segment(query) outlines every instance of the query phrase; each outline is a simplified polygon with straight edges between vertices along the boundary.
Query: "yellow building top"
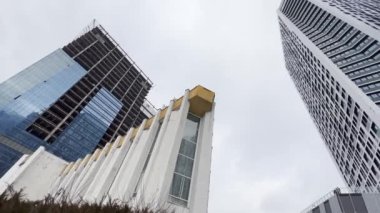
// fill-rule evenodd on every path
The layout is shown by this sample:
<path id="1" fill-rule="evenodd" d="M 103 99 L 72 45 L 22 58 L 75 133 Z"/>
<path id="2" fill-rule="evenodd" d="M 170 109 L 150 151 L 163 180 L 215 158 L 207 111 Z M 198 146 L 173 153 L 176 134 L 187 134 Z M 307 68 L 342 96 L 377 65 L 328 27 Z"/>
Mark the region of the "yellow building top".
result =
<path id="1" fill-rule="evenodd" d="M 215 93 L 209 90 L 202 86 L 198 85 L 190 91 L 189 96 L 190 107 L 189 111 L 194 114 L 200 117 L 203 117 L 205 113 L 211 111 L 215 96 Z"/>

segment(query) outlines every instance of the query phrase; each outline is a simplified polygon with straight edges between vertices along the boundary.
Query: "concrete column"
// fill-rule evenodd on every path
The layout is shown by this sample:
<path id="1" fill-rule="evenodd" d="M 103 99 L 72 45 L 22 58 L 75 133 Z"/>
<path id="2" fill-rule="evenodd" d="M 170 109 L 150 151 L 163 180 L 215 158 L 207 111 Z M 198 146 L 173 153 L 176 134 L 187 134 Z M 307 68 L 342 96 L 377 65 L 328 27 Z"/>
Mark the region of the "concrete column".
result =
<path id="1" fill-rule="evenodd" d="M 166 117 L 167 123 L 165 127 L 160 133 L 160 137 L 159 145 L 155 151 L 154 149 L 154 158 L 150 162 L 150 164 L 146 171 L 143 184 L 143 189 L 140 194 L 145 202 L 146 203 L 155 204 L 160 206 L 164 205 L 167 199 L 173 174 L 180 145 L 189 108 L 189 104 L 188 97 L 189 91 L 186 91 L 180 109 L 177 111 L 167 111 L 169 117 Z"/>
<path id="2" fill-rule="evenodd" d="M 113 145 L 117 148 L 114 152 L 110 154 L 110 159 L 107 165 L 103 168 L 98 171 L 102 174 L 96 183 L 96 187 L 92 195 L 95 199 L 96 202 L 100 201 L 109 195 L 109 190 L 118 172 L 121 165 L 127 154 L 131 144 L 129 139 L 131 137 L 131 133 L 129 133 L 128 137 L 123 137 L 119 136 L 119 140 L 123 140 L 121 141 L 116 140 Z M 144 120 L 142 124 L 143 125 L 145 124 L 146 120 Z M 119 143 L 122 142 L 122 143 L 120 147 Z"/>
<path id="3" fill-rule="evenodd" d="M 72 186 L 72 190 L 70 190 L 70 194 L 69 195 L 70 199 L 74 200 L 76 195 L 76 192 L 79 186 L 83 179 L 89 171 L 92 165 L 95 161 L 96 158 L 100 151 L 98 148 L 92 155 L 90 155 L 88 160 L 86 161 L 84 161 L 83 169 L 82 170 L 76 179 L 73 183 Z"/>
<path id="4" fill-rule="evenodd" d="M 103 180 L 104 172 L 107 168 L 117 148 L 119 138 L 114 142 L 116 143 L 109 143 L 110 145 L 109 150 L 105 150 L 105 157 L 104 161 L 97 171 L 93 177 L 89 186 L 86 192 L 83 197 L 83 199 L 89 202 L 96 202 L 97 196 L 97 192 L 101 186 L 101 181 Z"/>
<path id="5" fill-rule="evenodd" d="M 159 114 L 155 116 L 151 126 L 149 130 L 144 130 L 145 124 L 141 125 L 140 129 L 138 134 L 133 141 L 133 149 L 124 160 L 124 161 L 119 173 L 116 178 L 111 190 L 110 195 L 114 196 L 113 198 L 124 200 L 130 200 L 133 196 L 133 194 L 140 176 L 143 169 L 144 164 L 147 158 L 148 154 L 156 133 L 158 126 Z"/>
<path id="6" fill-rule="evenodd" d="M 99 155 L 92 164 L 88 171 L 81 181 L 78 185 L 78 187 L 76 190 L 76 195 L 75 200 L 79 200 L 83 198 L 91 183 L 93 182 L 94 178 L 102 165 L 104 162 L 106 156 L 106 152 L 108 151 L 110 145 L 108 142 L 101 151 Z"/>
<path id="7" fill-rule="evenodd" d="M 73 193 L 74 188 L 73 187 L 74 184 L 78 178 L 82 173 L 87 163 L 87 162 L 91 156 L 90 154 L 87 154 L 83 160 L 79 160 L 79 164 L 78 165 L 74 165 L 73 172 L 72 174 L 65 184 L 66 185 L 62 185 L 62 189 L 65 193 L 66 196 L 68 196 L 72 193 Z"/>
<path id="8" fill-rule="evenodd" d="M 67 164 L 66 165 L 62 170 L 58 177 L 57 177 L 50 190 L 49 193 L 50 194 L 54 196 L 56 196 L 59 191 L 59 187 L 64 179 L 66 174 L 68 173 L 72 166 L 73 162 L 71 162 Z"/>
<path id="9" fill-rule="evenodd" d="M 154 165 L 153 161 L 157 158 L 158 152 L 161 146 L 161 142 L 164 135 L 166 131 L 170 117 L 171 112 L 173 107 L 174 101 L 170 101 L 170 102 L 163 119 L 160 131 L 157 136 L 155 147 L 153 149 L 151 155 L 150 160 L 147 165 L 146 169 L 139 186 L 138 185 L 137 192 L 137 197 L 134 198 L 136 205 L 140 205 L 138 204 L 143 203 L 151 202 L 153 203 L 158 201 L 158 199 L 152 200 L 151 199 L 153 198 L 148 198 L 148 192 L 145 192 L 146 185 L 149 180 L 149 175 L 151 170 Z M 159 112 L 157 116 L 161 116 Z"/>
<path id="10" fill-rule="evenodd" d="M 211 168 L 212 146 L 214 115 L 215 103 L 211 112 L 207 112 L 201 120 L 199 129 L 195 160 L 194 165 L 191 183 L 189 202 L 189 206 L 191 210 L 191 213 L 206 213 L 208 208 L 209 193 L 210 177 Z"/>
<path id="11" fill-rule="evenodd" d="M 79 165 L 82 159 L 78 159 L 74 164 L 75 165 L 71 166 L 67 174 L 62 177 L 61 182 L 58 187 L 58 191 L 57 192 L 60 197 L 63 196 L 67 196 L 69 192 L 67 191 L 67 187 L 70 183 L 75 175 L 76 171 L 75 171 L 76 169 Z"/>

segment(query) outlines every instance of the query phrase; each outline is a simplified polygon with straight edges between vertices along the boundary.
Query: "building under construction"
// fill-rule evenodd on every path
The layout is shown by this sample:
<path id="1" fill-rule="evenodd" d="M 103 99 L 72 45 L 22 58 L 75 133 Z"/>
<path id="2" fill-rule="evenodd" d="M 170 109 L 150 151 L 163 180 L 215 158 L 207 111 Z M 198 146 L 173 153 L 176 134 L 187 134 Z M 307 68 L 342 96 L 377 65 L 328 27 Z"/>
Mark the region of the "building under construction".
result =
<path id="1" fill-rule="evenodd" d="M 30 154 L 40 146 L 45 146 L 46 150 L 66 160 L 75 160 L 91 152 L 97 147 L 101 147 L 107 142 L 115 140 L 118 135 L 125 135 L 130 128 L 137 126 L 146 118 L 154 114 L 154 107 L 144 99 L 152 86 L 152 82 L 102 26 L 93 22 L 82 34 L 61 49 L 58 49 L 4 82 L 0 84 L 0 177 L 24 154 Z"/>

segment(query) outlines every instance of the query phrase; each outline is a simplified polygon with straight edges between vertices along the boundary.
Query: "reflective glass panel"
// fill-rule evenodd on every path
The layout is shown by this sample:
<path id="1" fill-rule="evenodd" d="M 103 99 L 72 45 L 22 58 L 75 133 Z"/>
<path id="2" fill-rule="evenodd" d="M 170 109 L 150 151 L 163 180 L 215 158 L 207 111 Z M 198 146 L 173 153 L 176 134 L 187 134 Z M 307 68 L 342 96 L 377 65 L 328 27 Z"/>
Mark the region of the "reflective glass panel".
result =
<path id="1" fill-rule="evenodd" d="M 0 84 L 0 134 L 9 138 L 24 149 L 33 151 L 42 145 L 49 149 L 50 145 L 32 135 L 25 130 L 34 120 L 38 118 L 43 111 L 51 105 L 63 94 L 69 89 L 82 77 L 86 74 L 85 70 L 60 49 L 59 49 L 30 66 L 6 81 Z M 19 157 L 10 157 L 5 160 L 0 161 L 0 175 L 8 170 L 17 160 L 23 154 L 16 151 L 11 155 Z M 13 148 L 8 146 L 0 150 L 0 156 L 10 156 L 10 151 L 5 151 Z"/>
<path id="2" fill-rule="evenodd" d="M 121 108 L 122 104 L 108 91 L 102 88 L 99 91 L 74 119 L 66 129 L 61 134 L 54 143 L 51 144 L 50 150 L 55 154 L 69 160 L 75 161 L 78 157 L 82 157 L 94 150 L 98 143 Z"/>
<path id="3" fill-rule="evenodd" d="M 188 114 L 187 120 L 185 124 L 183 138 L 182 138 L 174 172 L 170 191 L 169 196 L 169 201 L 178 205 L 187 206 L 190 192 L 191 180 L 196 149 L 196 145 L 197 141 L 199 124 L 200 120 L 198 117 Z"/>

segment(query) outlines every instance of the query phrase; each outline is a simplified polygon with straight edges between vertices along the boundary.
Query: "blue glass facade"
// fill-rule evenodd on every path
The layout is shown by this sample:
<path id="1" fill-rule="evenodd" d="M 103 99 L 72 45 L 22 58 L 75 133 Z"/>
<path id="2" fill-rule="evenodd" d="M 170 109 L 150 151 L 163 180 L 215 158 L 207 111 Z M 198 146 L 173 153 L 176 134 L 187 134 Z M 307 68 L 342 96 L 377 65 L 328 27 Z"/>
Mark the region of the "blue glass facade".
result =
<path id="1" fill-rule="evenodd" d="M 58 49 L 52 53 L 20 72 L 6 81 L 0 84 L 0 109 L 3 109 L 8 103 L 8 105 L 17 97 L 21 95 L 30 90 L 36 86 L 51 78 L 58 73 L 63 71 L 64 68 L 75 66 L 73 69 L 77 70 L 81 69 L 80 73 L 84 76 L 84 70 L 73 61 L 62 49 Z"/>
<path id="2" fill-rule="evenodd" d="M 57 50 L 43 59 L 29 67 L 24 71 L 5 82 L 0 86 L 0 93 L 5 94 L 9 97 L 15 96 L 3 104 L 3 106 L 0 110 L 0 133 L 18 141 L 18 143 L 29 149 L 34 150 L 40 146 L 40 140 L 32 140 L 35 138 L 30 138 L 29 134 L 24 133 L 25 128 L 37 118 L 44 110 L 52 104 L 87 72 L 82 68 L 61 50 Z M 51 75 L 43 76 L 43 73 L 48 73 Z"/>
<path id="3" fill-rule="evenodd" d="M 101 89 L 92 99 L 80 113 L 51 146 L 51 151 L 58 156 L 65 156 L 65 158 L 71 161 L 75 161 L 79 156 L 83 156 L 91 152 L 95 148 L 122 106 L 122 105 L 111 93 L 104 89 Z"/>
<path id="4" fill-rule="evenodd" d="M 74 160 L 91 152 L 97 145 L 99 141 L 118 112 L 121 108 L 122 104 L 108 91 L 102 88 L 96 94 L 74 119 L 72 123 L 65 129 L 55 142 L 50 144 L 35 136 L 26 131 L 26 128 L 32 124 L 39 116 L 87 73 L 83 68 L 62 50 L 58 49 L 39 61 L 0 85 L 0 134 L 4 137 L 8 138 L 14 143 L 32 151 L 43 145 L 51 152 L 67 160 Z M 12 166 L 23 153 L 14 149 L 8 144 L 2 143 L 0 138 L 0 177 Z"/>
<path id="5" fill-rule="evenodd" d="M 1 143 L 0 144 L 0 154 L 1 152 L 0 159 L 0 176 L 2 176 L 14 163 L 15 162 L 22 156 L 22 153 L 15 150 Z"/>

